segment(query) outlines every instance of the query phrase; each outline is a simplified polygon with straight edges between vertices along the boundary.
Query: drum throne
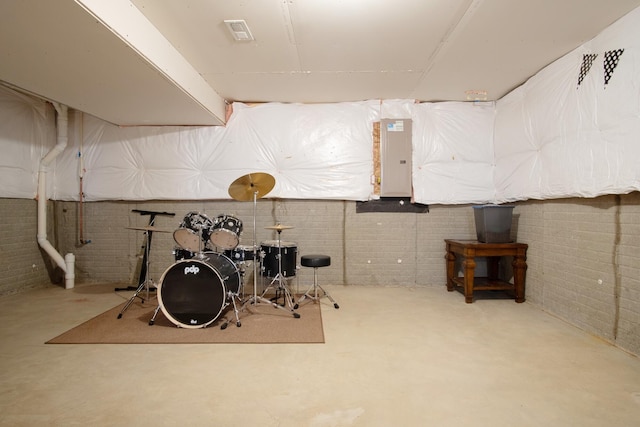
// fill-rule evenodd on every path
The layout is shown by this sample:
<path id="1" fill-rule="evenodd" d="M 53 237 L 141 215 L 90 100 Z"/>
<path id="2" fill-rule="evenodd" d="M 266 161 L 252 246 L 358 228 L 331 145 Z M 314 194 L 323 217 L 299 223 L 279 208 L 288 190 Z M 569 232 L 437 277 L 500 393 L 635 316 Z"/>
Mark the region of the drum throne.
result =
<path id="1" fill-rule="evenodd" d="M 314 301 L 319 301 L 321 298 L 326 296 L 333 304 L 336 309 L 339 309 L 339 305 L 336 302 L 318 283 L 318 268 L 330 266 L 331 262 L 331 258 L 327 255 L 315 254 L 313 255 L 303 255 L 301 258 L 301 265 L 305 267 L 313 267 L 314 271 L 314 280 L 311 286 L 294 307 L 294 309 L 297 309 L 302 301 L 308 298 Z M 318 293 L 318 289 L 324 294 L 319 297 Z"/>

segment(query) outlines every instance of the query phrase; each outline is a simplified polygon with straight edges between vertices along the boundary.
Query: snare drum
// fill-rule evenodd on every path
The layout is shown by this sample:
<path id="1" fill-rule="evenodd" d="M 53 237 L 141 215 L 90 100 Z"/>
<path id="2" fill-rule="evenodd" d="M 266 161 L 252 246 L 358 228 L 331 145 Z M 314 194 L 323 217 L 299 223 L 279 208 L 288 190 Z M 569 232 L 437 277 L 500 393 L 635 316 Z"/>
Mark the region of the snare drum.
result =
<path id="1" fill-rule="evenodd" d="M 254 253 L 253 246 L 240 245 L 236 247 L 236 248 L 224 251 L 224 254 L 237 264 L 247 262 L 245 261 L 250 261 L 254 259 Z"/>
<path id="2" fill-rule="evenodd" d="M 186 259 L 192 259 L 196 255 L 195 253 L 185 249 L 179 248 L 174 248 L 173 252 L 175 259 L 175 261 L 178 261 Z"/>
<path id="3" fill-rule="evenodd" d="M 189 212 L 184 218 L 179 229 L 174 231 L 173 236 L 176 243 L 184 249 L 194 252 L 201 251 L 205 246 L 207 241 L 209 240 L 211 229 L 214 225 L 213 221 L 204 214 L 197 212 Z"/>
<path id="4" fill-rule="evenodd" d="M 239 244 L 239 238 L 243 228 L 242 221 L 239 219 L 231 215 L 219 215 L 216 219 L 213 229 L 209 238 L 212 244 L 218 248 L 225 249 L 233 249 Z"/>
<path id="5" fill-rule="evenodd" d="M 297 247 L 296 243 L 281 241 L 280 243 L 280 247 L 278 247 L 278 241 L 273 240 L 269 241 L 261 242 L 261 253 L 263 253 L 261 272 L 262 276 L 273 278 L 278 274 L 279 268 L 278 257 L 279 249 L 281 253 L 281 264 L 282 270 L 281 272 L 284 277 L 292 277 L 296 275 Z"/>

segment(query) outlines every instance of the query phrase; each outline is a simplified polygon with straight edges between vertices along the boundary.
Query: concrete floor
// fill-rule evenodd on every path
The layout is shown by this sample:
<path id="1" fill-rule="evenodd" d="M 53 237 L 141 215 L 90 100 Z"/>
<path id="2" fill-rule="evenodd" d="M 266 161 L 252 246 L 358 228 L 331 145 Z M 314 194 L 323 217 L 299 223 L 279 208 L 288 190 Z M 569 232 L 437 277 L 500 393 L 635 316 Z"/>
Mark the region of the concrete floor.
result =
<path id="1" fill-rule="evenodd" d="M 417 288 L 350 286 L 325 286 L 341 307 L 336 311 L 326 298 L 321 301 L 326 344 L 288 345 L 44 345 L 47 340 L 127 299 L 127 294 L 113 292 L 114 285 L 77 286 L 70 291 L 55 287 L 0 298 L 1 385 L 0 394 L 0 425 L 13 426 L 316 426 L 640 426 L 640 360 L 543 312 L 528 303 L 518 304 L 508 300 L 484 299 L 467 305 L 459 292 L 447 293 L 444 286 Z"/>

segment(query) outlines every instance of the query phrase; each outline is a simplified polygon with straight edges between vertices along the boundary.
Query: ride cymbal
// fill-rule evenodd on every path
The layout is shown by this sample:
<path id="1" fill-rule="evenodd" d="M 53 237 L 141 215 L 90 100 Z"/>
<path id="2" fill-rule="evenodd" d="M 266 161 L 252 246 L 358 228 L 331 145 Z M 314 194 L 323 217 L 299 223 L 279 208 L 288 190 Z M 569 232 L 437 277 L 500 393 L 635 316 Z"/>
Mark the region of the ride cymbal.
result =
<path id="1" fill-rule="evenodd" d="M 275 178 L 271 175 L 267 173 L 258 172 L 245 175 L 237 179 L 229 186 L 228 193 L 233 199 L 241 201 L 252 201 L 255 193 L 256 198 L 261 198 L 270 192 L 275 185 Z"/>

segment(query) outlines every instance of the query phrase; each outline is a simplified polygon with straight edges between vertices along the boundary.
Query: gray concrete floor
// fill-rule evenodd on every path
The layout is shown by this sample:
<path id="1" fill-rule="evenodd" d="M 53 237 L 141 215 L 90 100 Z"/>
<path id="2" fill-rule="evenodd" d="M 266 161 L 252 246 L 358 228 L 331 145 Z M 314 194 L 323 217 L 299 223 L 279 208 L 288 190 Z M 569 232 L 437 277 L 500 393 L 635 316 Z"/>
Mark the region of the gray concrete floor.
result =
<path id="1" fill-rule="evenodd" d="M 44 345 L 45 341 L 126 300 L 128 293 L 114 293 L 112 285 L 78 285 L 70 291 L 55 287 L 0 298 L 1 381 L 0 398 L 0 425 L 13 426 L 186 426 L 576 426 L 640 426 L 640 360 L 545 313 L 529 303 L 517 304 L 510 300 L 485 299 L 467 305 L 459 292 L 447 293 L 444 286 L 420 288 L 352 286 L 325 286 L 341 307 L 337 311 L 326 298 L 321 301 L 325 344 L 289 345 Z"/>

